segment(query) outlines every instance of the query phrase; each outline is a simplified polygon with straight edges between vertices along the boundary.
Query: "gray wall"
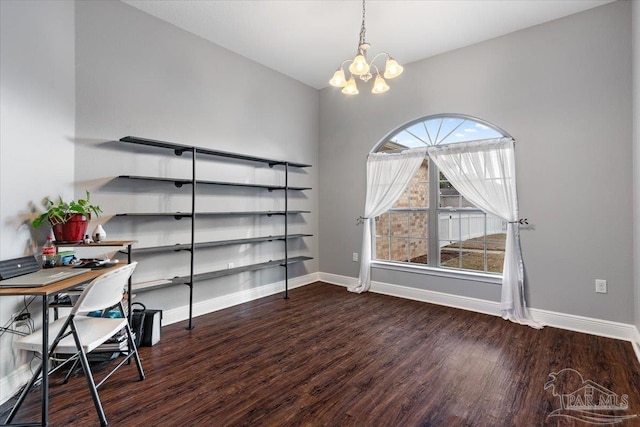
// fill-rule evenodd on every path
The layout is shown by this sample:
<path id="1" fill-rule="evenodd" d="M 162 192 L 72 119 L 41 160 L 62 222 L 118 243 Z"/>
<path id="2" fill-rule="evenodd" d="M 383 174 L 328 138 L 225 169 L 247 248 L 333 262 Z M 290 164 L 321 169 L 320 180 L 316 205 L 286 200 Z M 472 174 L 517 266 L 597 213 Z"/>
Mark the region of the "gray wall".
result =
<path id="1" fill-rule="evenodd" d="M 75 107 L 74 92 L 74 2 L 64 1 L 0 1 L 0 173 L 0 259 L 4 260 L 37 253 L 47 233 L 44 229 L 35 234 L 29 225 L 32 207 L 40 207 L 40 202 L 44 196 L 73 196 L 73 178 L 74 150 L 73 141 Z M 14 385 L 7 376 L 28 359 L 23 352 L 13 351 L 11 343 L 17 336 L 5 333 L 0 339 L 0 401 L 4 399 Z M 0 324 L 7 325 L 13 313 L 18 312 L 23 305 L 22 298 L 6 298 L 0 298 Z M 39 313 L 39 305 L 33 304 L 31 312 Z"/>
<path id="2" fill-rule="evenodd" d="M 113 178 L 119 175 L 190 177 L 190 159 L 166 154 L 135 153 L 113 140 L 132 135 L 235 152 L 312 164 L 312 168 L 292 172 L 289 185 L 314 187 L 312 191 L 292 195 L 289 208 L 313 211 L 293 219 L 289 233 L 302 232 L 317 234 L 318 197 L 317 160 L 319 94 L 315 90 L 120 2 L 77 2 L 76 7 L 77 83 L 76 152 L 76 192 L 80 194 L 88 188 L 107 215 L 101 218 L 109 238 L 135 238 L 139 247 L 189 242 L 189 220 L 127 220 L 111 216 L 119 212 L 190 211 L 190 188 L 179 190 L 170 185 L 145 185 Z M 272 210 L 285 208 L 281 192 L 273 192 L 200 187 L 196 211 Z M 196 242 L 283 233 L 283 217 L 231 219 L 202 219 L 196 222 Z M 283 243 L 237 246 L 196 252 L 196 272 L 225 268 L 230 261 L 236 266 L 283 257 Z M 265 166 L 204 160 L 197 165 L 198 178 L 212 180 L 284 184 L 284 175 Z M 283 269 L 276 268 L 258 272 L 235 275 L 209 282 L 197 282 L 194 290 L 197 302 L 283 280 Z M 134 275 L 135 282 L 188 274 L 188 253 L 144 257 Z M 180 286 L 141 294 L 137 297 L 148 306 L 167 310 L 187 305 L 187 287 Z M 291 266 L 290 278 L 317 271 L 317 237 L 292 242 L 292 253 L 314 256 L 315 260 Z"/>
<path id="3" fill-rule="evenodd" d="M 352 252 L 360 252 L 361 227 L 355 225 L 355 218 L 363 212 L 365 190 L 365 162 L 367 154 L 388 132 L 413 119 L 437 113 L 462 113 L 484 119 L 504 129 L 517 139 L 516 155 L 521 216 L 529 218 L 536 230 L 522 232 L 523 253 L 529 281 L 529 304 L 536 308 L 633 324 L 632 203 L 628 195 L 632 193 L 631 34 L 631 2 L 616 2 L 578 14 L 408 65 L 400 78 L 390 82 L 391 90 L 379 97 L 362 90 L 357 97 L 348 98 L 332 87 L 321 91 L 320 152 L 320 271 L 357 278 L 359 265 L 351 261 Z M 373 280 L 498 301 L 500 291 L 498 285 L 373 269 Z M 594 294 L 595 278 L 608 279 L 609 294 Z"/>

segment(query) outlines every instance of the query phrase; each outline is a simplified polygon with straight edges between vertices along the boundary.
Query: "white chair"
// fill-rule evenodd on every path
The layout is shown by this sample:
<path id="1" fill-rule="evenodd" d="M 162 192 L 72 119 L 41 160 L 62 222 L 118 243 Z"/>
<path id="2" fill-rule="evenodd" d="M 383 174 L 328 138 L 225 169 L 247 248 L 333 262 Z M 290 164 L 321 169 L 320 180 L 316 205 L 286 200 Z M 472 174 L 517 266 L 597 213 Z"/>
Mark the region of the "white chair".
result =
<path id="1" fill-rule="evenodd" d="M 133 336 L 122 302 L 124 288 L 138 262 L 134 262 L 116 270 L 109 271 L 93 280 L 84 290 L 68 316 L 56 320 L 48 325 L 50 344 L 48 354 L 49 359 L 55 354 L 69 354 L 74 355 L 48 373 L 51 373 L 72 361 L 76 364 L 79 359 L 92 395 L 95 407 L 102 425 L 108 425 L 98 394 L 97 389 L 119 368 L 133 356 L 135 360 L 140 380 L 145 377 Z M 86 356 L 123 329 L 127 336 L 127 348 L 123 353 L 127 355 L 96 385 Z M 16 341 L 16 348 L 42 353 L 42 329 Z M 21 394 L 7 421 L 9 424 L 17 412 L 28 392 L 38 379 L 42 370 L 41 365 Z M 98 317 L 88 316 L 90 312 L 114 307 L 118 306 L 123 316 L 119 318 Z"/>

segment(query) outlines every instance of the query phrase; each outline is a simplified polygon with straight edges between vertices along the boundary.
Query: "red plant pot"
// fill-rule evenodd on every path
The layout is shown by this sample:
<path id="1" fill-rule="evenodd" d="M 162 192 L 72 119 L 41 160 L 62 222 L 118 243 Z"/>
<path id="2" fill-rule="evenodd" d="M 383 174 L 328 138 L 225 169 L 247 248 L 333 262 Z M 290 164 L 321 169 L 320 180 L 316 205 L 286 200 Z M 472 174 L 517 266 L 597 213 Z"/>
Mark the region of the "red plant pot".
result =
<path id="1" fill-rule="evenodd" d="M 86 216 L 78 214 L 73 214 L 67 219 L 65 223 L 61 223 L 57 224 L 52 227 L 56 242 L 78 243 L 83 241 L 85 236 L 88 224 L 88 220 Z"/>

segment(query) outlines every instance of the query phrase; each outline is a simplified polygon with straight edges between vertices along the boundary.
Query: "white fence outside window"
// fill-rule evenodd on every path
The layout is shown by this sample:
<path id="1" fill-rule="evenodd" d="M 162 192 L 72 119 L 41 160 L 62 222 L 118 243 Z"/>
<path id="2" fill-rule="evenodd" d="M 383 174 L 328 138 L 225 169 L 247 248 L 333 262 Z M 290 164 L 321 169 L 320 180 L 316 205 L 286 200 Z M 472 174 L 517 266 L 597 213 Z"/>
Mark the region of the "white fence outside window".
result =
<path id="1" fill-rule="evenodd" d="M 457 241 L 464 241 L 470 239 L 481 237 L 485 235 L 485 214 L 481 212 L 440 211 L 438 224 L 439 242 L 439 247 L 441 248 Z M 499 218 L 490 215 L 486 215 L 486 235 L 506 233 L 506 222 Z"/>

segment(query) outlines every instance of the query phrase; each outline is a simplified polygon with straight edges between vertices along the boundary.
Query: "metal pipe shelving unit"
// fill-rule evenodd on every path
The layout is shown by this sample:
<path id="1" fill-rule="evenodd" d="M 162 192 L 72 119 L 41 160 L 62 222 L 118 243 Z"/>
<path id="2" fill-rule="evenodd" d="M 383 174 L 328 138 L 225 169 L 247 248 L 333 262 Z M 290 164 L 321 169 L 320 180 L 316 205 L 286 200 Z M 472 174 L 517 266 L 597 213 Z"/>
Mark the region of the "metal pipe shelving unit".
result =
<path id="1" fill-rule="evenodd" d="M 132 254 L 148 254 L 172 251 L 190 251 L 190 274 L 185 276 L 133 284 L 132 291 L 141 292 L 181 284 L 189 285 L 189 323 L 187 329 L 193 329 L 193 284 L 198 281 L 207 280 L 239 273 L 277 267 L 285 267 L 285 291 L 284 298 L 288 300 L 288 264 L 303 262 L 313 258 L 306 256 L 289 257 L 288 240 L 313 236 L 309 234 L 288 234 L 288 216 L 310 213 L 304 210 L 290 210 L 288 206 L 289 191 L 300 191 L 311 190 L 311 187 L 297 187 L 289 186 L 289 169 L 312 167 L 306 164 L 265 158 L 169 142 L 131 136 L 120 138 L 120 142 L 140 146 L 171 150 L 177 157 L 190 152 L 192 163 L 191 178 L 154 177 L 150 176 L 121 175 L 117 178 L 130 180 L 171 183 L 179 188 L 191 184 L 191 212 L 137 212 L 115 214 L 119 217 L 166 217 L 176 219 L 191 218 L 191 239 L 190 243 L 135 249 Z M 196 207 L 196 187 L 203 186 L 221 186 L 241 188 L 262 189 L 269 191 L 284 191 L 285 210 L 262 211 L 197 212 Z M 276 236 L 262 236 L 250 238 L 204 242 L 195 242 L 195 221 L 197 217 L 284 216 L 284 234 Z M 197 249 L 252 243 L 276 241 L 284 241 L 284 258 L 226 269 L 194 274 L 194 254 Z M 285 175 L 285 185 L 253 184 L 221 181 L 197 180 L 196 169 L 197 160 L 208 156 L 231 159 L 246 162 L 263 163 L 270 167 L 283 166 Z"/>

